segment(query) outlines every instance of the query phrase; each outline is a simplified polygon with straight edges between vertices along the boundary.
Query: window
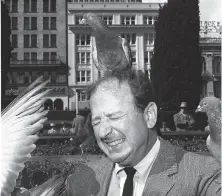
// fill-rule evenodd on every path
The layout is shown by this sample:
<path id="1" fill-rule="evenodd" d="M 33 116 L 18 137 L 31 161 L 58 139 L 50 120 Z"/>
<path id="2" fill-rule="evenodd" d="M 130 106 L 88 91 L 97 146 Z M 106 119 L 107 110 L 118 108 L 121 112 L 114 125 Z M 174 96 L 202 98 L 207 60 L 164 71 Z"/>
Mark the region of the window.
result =
<path id="1" fill-rule="evenodd" d="M 90 34 L 76 34 L 76 45 L 84 45 L 82 46 L 90 45 Z"/>
<path id="2" fill-rule="evenodd" d="M 136 63 L 136 52 L 134 51 L 132 51 L 132 63 Z"/>
<path id="3" fill-rule="evenodd" d="M 24 83 L 27 84 L 31 82 L 30 79 L 31 79 L 30 74 L 29 72 L 24 72 Z"/>
<path id="4" fill-rule="evenodd" d="M 49 46 L 49 35 L 48 34 L 44 34 L 43 37 L 43 46 L 44 48 L 48 48 Z"/>
<path id="5" fill-rule="evenodd" d="M 13 48 L 17 48 L 18 46 L 18 42 L 17 35 L 12 35 L 12 46 Z"/>
<path id="6" fill-rule="evenodd" d="M 155 33 L 147 33 L 145 34 L 144 35 L 144 44 L 147 45 L 154 45 L 155 35 Z"/>
<path id="7" fill-rule="evenodd" d="M 57 43 L 56 34 L 51 34 L 51 47 L 55 48 L 56 46 L 57 48 Z"/>
<path id="8" fill-rule="evenodd" d="M 24 17 L 24 30 L 31 30 L 29 29 L 34 30 L 38 29 L 37 28 L 37 17 L 31 17 L 31 29 L 30 26 L 30 18 L 28 17 Z"/>
<path id="9" fill-rule="evenodd" d="M 44 63 L 49 63 L 49 52 L 43 52 L 43 59 Z"/>
<path id="10" fill-rule="evenodd" d="M 43 0 L 43 12 L 49 12 L 49 0 Z"/>
<path id="11" fill-rule="evenodd" d="M 24 48 L 28 48 L 30 44 L 30 40 L 29 35 L 24 35 Z"/>
<path id="12" fill-rule="evenodd" d="M 215 58 L 214 56 L 213 63 L 213 74 L 220 74 L 221 72 L 221 57 L 220 56 L 216 56 Z"/>
<path id="13" fill-rule="evenodd" d="M 204 57 L 203 56 L 201 57 L 202 63 L 202 73 L 206 73 L 206 61 Z"/>
<path id="14" fill-rule="evenodd" d="M 51 59 L 52 61 L 56 61 L 57 59 L 57 53 L 55 52 L 51 52 Z"/>
<path id="15" fill-rule="evenodd" d="M 47 0 L 43 0 L 43 12 L 56 12 L 56 0 L 49 0 L 51 1 Z M 50 11 L 49 9 L 50 7 Z"/>
<path id="16" fill-rule="evenodd" d="M 30 59 L 30 53 L 29 52 L 25 52 L 24 55 L 24 59 L 23 57 L 24 61 L 29 61 Z"/>
<path id="17" fill-rule="evenodd" d="M 24 0 L 24 11 L 25 13 L 29 12 L 29 0 Z"/>
<path id="18" fill-rule="evenodd" d="M 44 30 L 48 30 L 49 28 L 49 17 L 43 17 L 43 28 Z"/>
<path id="19" fill-rule="evenodd" d="M 17 53 L 16 52 L 12 52 L 11 55 L 11 59 L 12 61 L 16 61 L 17 59 Z"/>
<path id="20" fill-rule="evenodd" d="M 51 12 L 56 12 L 56 0 L 51 0 L 51 3 L 50 8 Z"/>
<path id="21" fill-rule="evenodd" d="M 37 52 L 31 52 L 31 59 L 32 63 L 36 63 L 37 61 Z"/>
<path id="22" fill-rule="evenodd" d="M 34 34 L 30 35 L 24 35 L 24 48 L 30 48 L 28 47 L 35 48 L 37 47 L 37 35 L 32 35 Z"/>
<path id="23" fill-rule="evenodd" d="M 31 12 L 37 12 L 37 0 L 31 0 Z"/>
<path id="24" fill-rule="evenodd" d="M 18 18 L 16 17 L 12 17 L 11 19 L 12 23 L 11 21 L 12 25 L 12 30 L 17 30 L 18 28 Z"/>
<path id="25" fill-rule="evenodd" d="M 25 13 L 30 12 L 37 12 L 37 0 L 24 0 L 24 11 Z M 31 2 L 31 6 L 30 4 Z"/>
<path id="26" fill-rule="evenodd" d="M 29 17 L 24 17 L 24 30 L 29 30 Z"/>
<path id="27" fill-rule="evenodd" d="M 17 83 L 22 84 L 24 83 L 24 77 L 23 72 L 18 72 L 17 77 Z"/>
<path id="28" fill-rule="evenodd" d="M 85 101 L 89 100 L 89 96 L 88 98 L 87 94 L 84 89 L 77 89 L 76 91 L 78 95 L 78 101 Z"/>
<path id="29" fill-rule="evenodd" d="M 82 20 L 83 16 L 77 16 L 79 15 L 75 16 L 75 24 L 78 25 L 79 25 L 81 20 Z"/>
<path id="30" fill-rule="evenodd" d="M 91 71 L 87 70 L 82 70 L 84 71 L 76 71 L 76 82 L 90 82 L 91 80 Z"/>
<path id="31" fill-rule="evenodd" d="M 37 46 L 37 35 L 31 35 L 31 46 L 32 48 L 36 48 Z"/>
<path id="32" fill-rule="evenodd" d="M 135 25 L 135 16 L 121 16 L 121 25 Z"/>
<path id="33" fill-rule="evenodd" d="M 76 63 L 79 64 L 90 64 L 90 52 L 77 52 L 76 55 Z"/>
<path id="34" fill-rule="evenodd" d="M 146 25 L 154 25 L 157 20 L 157 16 L 143 16 L 143 24 Z"/>
<path id="35" fill-rule="evenodd" d="M 121 37 L 126 39 L 130 45 L 135 45 L 136 43 L 136 34 L 135 33 L 129 34 L 130 33 L 126 34 L 123 34 L 122 32 Z"/>
<path id="36" fill-rule="evenodd" d="M 104 20 L 107 25 L 112 25 L 113 23 L 113 16 L 103 16 L 102 19 Z"/>
<path id="37" fill-rule="evenodd" d="M 56 17 L 50 17 L 52 18 L 47 17 L 43 17 L 43 29 L 45 30 L 52 29 L 56 29 Z M 50 18 L 50 23 L 49 21 Z M 51 28 L 50 26 L 51 24 Z"/>
<path id="38" fill-rule="evenodd" d="M 47 62 L 44 63 L 48 62 L 46 63 L 52 62 L 53 64 L 55 60 L 56 62 L 57 58 L 57 53 L 55 52 L 50 52 L 52 53 L 46 52 L 44 52 L 43 55 L 43 60 Z"/>
<path id="39" fill-rule="evenodd" d="M 144 54 L 144 63 L 150 64 L 151 62 L 151 60 L 153 56 L 153 51 L 145 51 Z"/>
<path id="40" fill-rule="evenodd" d="M 32 30 L 36 30 L 37 28 L 37 17 L 31 17 L 31 28 Z"/>
<path id="41" fill-rule="evenodd" d="M 50 22 L 51 26 L 51 29 L 56 29 L 56 17 L 51 17 L 51 24 Z"/>
<path id="42" fill-rule="evenodd" d="M 18 12 L 18 0 L 12 0 L 12 12 Z"/>

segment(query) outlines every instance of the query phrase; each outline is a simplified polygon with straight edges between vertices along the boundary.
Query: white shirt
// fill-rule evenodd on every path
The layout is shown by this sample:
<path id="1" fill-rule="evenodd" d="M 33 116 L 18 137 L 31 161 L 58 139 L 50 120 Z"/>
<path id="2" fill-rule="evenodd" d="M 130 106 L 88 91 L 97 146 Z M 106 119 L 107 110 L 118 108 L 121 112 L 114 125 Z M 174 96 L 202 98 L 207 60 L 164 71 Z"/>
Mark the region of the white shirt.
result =
<path id="1" fill-rule="evenodd" d="M 149 174 L 153 164 L 156 159 L 158 153 L 160 148 L 160 142 L 158 138 L 157 139 L 154 145 L 147 155 L 134 167 L 136 170 L 133 181 L 133 196 L 142 196 L 143 191 L 145 186 L 146 180 Z M 118 196 L 122 196 L 124 184 L 126 179 L 126 175 L 123 167 L 118 164 L 115 164 L 114 170 L 112 175 L 108 192 L 108 196 L 114 196 L 112 195 Z"/>

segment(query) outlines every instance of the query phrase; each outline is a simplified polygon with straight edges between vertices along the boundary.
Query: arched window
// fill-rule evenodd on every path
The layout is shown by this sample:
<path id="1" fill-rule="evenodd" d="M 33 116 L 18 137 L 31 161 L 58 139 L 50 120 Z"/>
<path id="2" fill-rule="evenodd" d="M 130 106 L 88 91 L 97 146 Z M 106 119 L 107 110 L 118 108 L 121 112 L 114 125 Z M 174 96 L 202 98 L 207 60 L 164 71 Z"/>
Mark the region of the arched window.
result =
<path id="1" fill-rule="evenodd" d="M 214 56 L 213 63 L 213 74 L 219 74 L 221 71 L 221 57 L 220 56 L 216 56 L 215 58 Z"/>
<path id="2" fill-rule="evenodd" d="M 60 99 L 56 99 L 54 102 L 54 110 L 63 110 L 63 101 Z"/>
<path id="3" fill-rule="evenodd" d="M 47 99 L 44 104 L 44 109 L 49 110 L 53 110 L 53 101 L 51 99 Z"/>
<path id="4" fill-rule="evenodd" d="M 206 61 L 204 57 L 202 55 L 202 73 L 205 73 L 206 71 Z"/>

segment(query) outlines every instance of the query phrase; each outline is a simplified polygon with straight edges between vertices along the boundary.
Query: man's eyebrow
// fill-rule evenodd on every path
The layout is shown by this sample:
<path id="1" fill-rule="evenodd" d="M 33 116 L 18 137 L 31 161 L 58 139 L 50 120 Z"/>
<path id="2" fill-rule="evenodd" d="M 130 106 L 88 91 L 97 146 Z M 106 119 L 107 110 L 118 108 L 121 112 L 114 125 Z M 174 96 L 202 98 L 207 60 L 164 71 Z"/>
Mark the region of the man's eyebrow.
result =
<path id="1" fill-rule="evenodd" d="M 123 114 L 123 112 L 121 111 L 116 111 L 118 112 L 114 112 L 106 114 L 107 117 L 115 116 L 116 115 Z"/>
<path id="2" fill-rule="evenodd" d="M 99 120 L 102 118 L 98 116 L 97 116 L 93 118 L 92 117 L 92 121 Z"/>

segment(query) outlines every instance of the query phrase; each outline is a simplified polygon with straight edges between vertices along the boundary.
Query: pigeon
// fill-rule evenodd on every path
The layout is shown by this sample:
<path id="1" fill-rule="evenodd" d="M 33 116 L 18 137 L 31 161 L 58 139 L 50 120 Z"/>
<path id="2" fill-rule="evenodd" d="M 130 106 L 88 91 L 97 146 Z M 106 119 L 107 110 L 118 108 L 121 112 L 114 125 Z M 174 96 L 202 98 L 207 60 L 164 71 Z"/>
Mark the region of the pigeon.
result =
<path id="1" fill-rule="evenodd" d="M 104 73 L 112 71 L 119 71 L 127 69 L 131 69 L 132 65 L 131 49 L 126 39 L 112 32 L 105 22 L 103 21 L 101 17 L 93 13 L 88 13 L 83 16 L 83 18 L 80 23 L 83 24 L 87 25 L 87 24 L 93 29 L 95 37 L 95 44 L 92 49 L 92 58 L 95 65 L 100 72 L 104 74 Z"/>
<path id="2" fill-rule="evenodd" d="M 0 184 L 1 196 L 9 196 L 14 189 L 16 185 L 16 180 L 24 167 L 24 163 L 31 157 L 30 153 L 35 149 L 34 141 L 35 143 L 39 137 L 35 134 L 43 128 L 43 123 L 47 120 L 46 115 L 48 111 L 44 111 L 43 104 L 46 99 L 45 96 L 49 93 L 51 89 L 43 90 L 49 81 L 42 82 L 42 77 L 40 77 L 35 81 L 26 89 L 2 112 L 1 126 L 1 140 L 0 144 L 1 152 L 1 173 Z"/>
<path id="3" fill-rule="evenodd" d="M 206 143 L 209 150 L 216 159 L 220 162 L 221 160 L 221 100 L 215 97 L 211 96 L 212 97 L 206 97 L 201 100 L 198 107 L 197 108 L 196 112 L 205 112 L 208 118 L 208 121 L 210 129 L 210 133 L 207 139 Z"/>

